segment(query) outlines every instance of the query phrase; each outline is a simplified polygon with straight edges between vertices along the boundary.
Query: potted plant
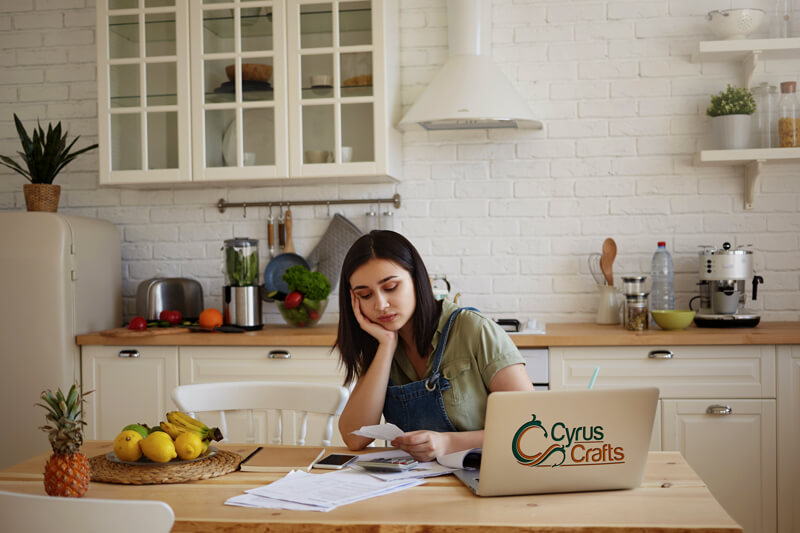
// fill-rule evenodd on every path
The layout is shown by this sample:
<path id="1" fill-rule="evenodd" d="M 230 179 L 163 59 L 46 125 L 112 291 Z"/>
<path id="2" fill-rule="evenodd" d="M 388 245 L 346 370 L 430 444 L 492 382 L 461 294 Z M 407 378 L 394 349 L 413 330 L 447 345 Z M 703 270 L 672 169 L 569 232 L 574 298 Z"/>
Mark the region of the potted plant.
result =
<path id="1" fill-rule="evenodd" d="M 749 89 L 734 87 L 729 84 L 726 90 L 711 96 L 711 103 L 705 112 L 711 118 L 715 149 L 746 149 L 751 147 L 751 116 L 756 110 L 756 102 Z"/>
<path id="2" fill-rule="evenodd" d="M 98 147 L 97 143 L 71 153 L 72 148 L 79 136 L 67 145 L 67 131 L 62 135 L 61 121 L 54 128 L 51 122 L 45 132 L 39 123 L 30 137 L 18 117 L 14 114 L 15 125 L 23 148 L 18 154 L 24 163 L 24 167 L 9 157 L 0 155 L 0 163 L 24 176 L 31 183 L 23 185 L 27 211 L 38 211 L 56 212 L 60 195 L 60 186 L 52 183 L 60 171 L 82 153 Z"/>

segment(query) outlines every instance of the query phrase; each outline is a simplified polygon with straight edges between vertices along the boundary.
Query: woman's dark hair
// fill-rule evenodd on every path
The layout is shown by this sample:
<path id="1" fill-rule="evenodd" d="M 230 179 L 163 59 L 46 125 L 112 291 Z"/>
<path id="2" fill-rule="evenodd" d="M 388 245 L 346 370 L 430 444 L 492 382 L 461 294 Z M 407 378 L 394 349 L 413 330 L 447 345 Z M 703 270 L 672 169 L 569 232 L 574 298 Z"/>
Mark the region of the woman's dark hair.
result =
<path id="1" fill-rule="evenodd" d="M 414 284 L 416 303 L 415 311 L 411 319 L 418 353 L 424 357 L 430 350 L 430 345 L 438 324 L 441 308 L 434 298 L 427 270 L 417 250 L 406 238 L 396 232 L 384 230 L 374 230 L 358 239 L 350 248 L 343 262 L 339 285 L 339 310 L 340 314 L 337 337 L 334 347 L 338 347 L 341 355 L 341 362 L 346 369 L 345 384 L 349 384 L 356 378 L 366 372 L 373 359 L 378 346 L 377 340 L 361 328 L 356 319 L 352 307 L 350 278 L 355 271 L 370 260 L 376 258 L 392 261 L 408 271 Z"/>

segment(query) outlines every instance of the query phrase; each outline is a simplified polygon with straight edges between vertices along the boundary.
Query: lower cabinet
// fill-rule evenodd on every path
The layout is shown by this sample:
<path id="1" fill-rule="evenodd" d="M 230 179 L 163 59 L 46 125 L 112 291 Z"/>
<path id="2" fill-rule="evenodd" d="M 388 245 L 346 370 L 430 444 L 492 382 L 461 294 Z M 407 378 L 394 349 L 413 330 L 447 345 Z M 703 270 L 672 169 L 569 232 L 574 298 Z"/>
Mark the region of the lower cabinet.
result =
<path id="1" fill-rule="evenodd" d="M 651 443 L 651 450 L 679 451 L 707 484 L 711 492 L 726 510 L 743 528 L 745 533 L 772 533 L 777 530 L 776 387 L 776 350 L 774 346 L 745 345 L 741 346 L 688 346 L 550 347 L 551 390 L 585 389 L 596 366 L 600 368 L 595 388 L 655 386 L 661 391 Z"/>
<path id="2" fill-rule="evenodd" d="M 800 442 L 800 346 L 778 346 L 778 379 L 777 386 L 778 406 L 777 411 L 778 421 L 777 444 L 779 469 L 777 474 L 778 492 L 778 533 L 800 533 L 800 454 L 798 446 Z"/>
<path id="3" fill-rule="evenodd" d="M 172 390 L 178 385 L 178 347 L 162 346 L 128 347 L 120 346 L 81 346 L 82 387 L 84 391 L 94 391 L 87 396 L 84 411 L 87 424 L 85 434 L 87 439 L 112 440 L 126 425 L 140 422 L 152 425 L 163 419 L 165 412 L 176 409 L 171 399 Z"/>

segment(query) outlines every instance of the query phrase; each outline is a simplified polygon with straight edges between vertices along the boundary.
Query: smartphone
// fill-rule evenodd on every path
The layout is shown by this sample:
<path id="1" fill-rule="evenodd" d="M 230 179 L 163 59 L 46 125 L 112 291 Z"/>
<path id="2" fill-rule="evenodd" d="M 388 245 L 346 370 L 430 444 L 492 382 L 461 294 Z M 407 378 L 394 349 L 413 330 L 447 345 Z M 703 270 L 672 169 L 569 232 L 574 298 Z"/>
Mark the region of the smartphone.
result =
<path id="1" fill-rule="evenodd" d="M 357 455 L 343 454 L 330 454 L 313 465 L 313 468 L 328 469 L 341 469 L 355 461 L 358 457 Z"/>

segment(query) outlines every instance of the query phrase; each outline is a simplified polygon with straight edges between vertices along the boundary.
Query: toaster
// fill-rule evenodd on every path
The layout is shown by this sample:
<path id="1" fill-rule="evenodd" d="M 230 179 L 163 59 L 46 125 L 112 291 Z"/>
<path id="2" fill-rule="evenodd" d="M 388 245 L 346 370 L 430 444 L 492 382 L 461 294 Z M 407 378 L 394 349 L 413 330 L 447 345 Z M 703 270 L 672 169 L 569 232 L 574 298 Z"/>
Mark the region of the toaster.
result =
<path id="1" fill-rule="evenodd" d="M 180 311 L 185 320 L 196 321 L 203 309 L 203 298 L 202 287 L 198 281 L 188 278 L 154 278 L 143 281 L 138 285 L 136 300 L 136 314 L 148 320 L 158 320 L 162 310 L 175 310 Z"/>

